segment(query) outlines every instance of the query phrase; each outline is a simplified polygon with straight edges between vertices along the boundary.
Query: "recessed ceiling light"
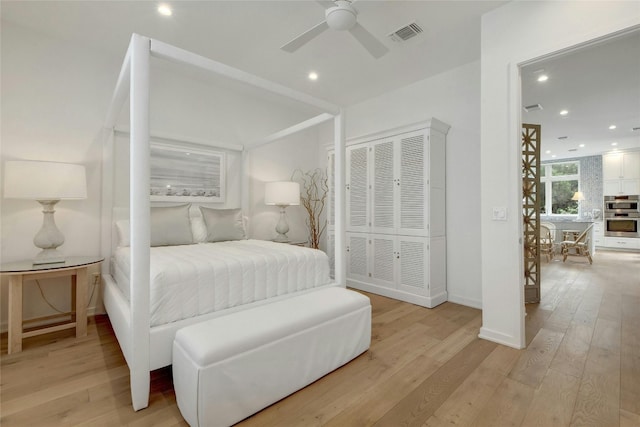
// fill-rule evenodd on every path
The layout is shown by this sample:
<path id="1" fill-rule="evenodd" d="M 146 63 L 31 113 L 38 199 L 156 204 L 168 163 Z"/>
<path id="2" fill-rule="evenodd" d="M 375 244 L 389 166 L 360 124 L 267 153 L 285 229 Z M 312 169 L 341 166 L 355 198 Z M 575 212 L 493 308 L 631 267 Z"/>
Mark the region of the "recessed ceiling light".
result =
<path id="1" fill-rule="evenodd" d="M 315 72 L 313 71 L 308 74 L 308 78 L 313 81 L 317 80 L 318 78 L 318 74 Z"/>
<path id="2" fill-rule="evenodd" d="M 538 83 L 539 82 L 544 82 L 548 80 L 548 76 L 545 74 L 543 74 L 541 75 L 537 78 Z"/>
<path id="3" fill-rule="evenodd" d="M 172 14 L 172 9 L 166 4 L 160 4 L 157 9 L 157 10 L 161 15 L 166 16 L 171 16 Z"/>
<path id="4" fill-rule="evenodd" d="M 561 110 L 559 114 L 565 116 L 563 115 L 567 115 L 568 114 L 568 110 Z"/>
<path id="5" fill-rule="evenodd" d="M 619 144 L 616 142 L 612 142 L 611 144 L 612 146 L 616 146 Z"/>
<path id="6" fill-rule="evenodd" d="M 550 156 L 553 158 L 554 158 L 557 156 L 554 154 Z"/>
<path id="7" fill-rule="evenodd" d="M 609 126 L 609 130 L 613 130 L 617 128 L 617 126 L 612 124 L 612 125 Z"/>
<path id="8" fill-rule="evenodd" d="M 548 150 L 544 153 L 549 154 L 551 153 L 551 150 Z"/>
<path id="9" fill-rule="evenodd" d="M 583 148 L 584 146 L 585 148 L 585 144 L 579 144 L 579 147 Z"/>

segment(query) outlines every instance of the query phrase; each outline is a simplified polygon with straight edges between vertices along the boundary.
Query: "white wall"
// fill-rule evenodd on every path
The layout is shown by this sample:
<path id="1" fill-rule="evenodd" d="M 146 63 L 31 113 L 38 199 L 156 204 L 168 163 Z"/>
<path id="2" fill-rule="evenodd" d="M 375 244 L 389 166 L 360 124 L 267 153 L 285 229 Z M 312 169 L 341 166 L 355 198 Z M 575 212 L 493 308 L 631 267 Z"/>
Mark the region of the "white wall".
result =
<path id="1" fill-rule="evenodd" d="M 82 201 L 62 201 L 57 205 L 56 222 L 67 239 L 61 248 L 65 253 L 97 255 L 101 253 L 101 237 L 102 141 L 100 134 L 125 51 L 117 57 L 31 31 L 3 21 L 1 27 L 1 81 L 2 85 L 1 138 L 1 164 L 12 159 L 47 160 L 84 164 L 87 168 L 88 198 Z M 207 78 L 197 73 L 175 73 L 175 65 L 152 69 L 151 134 L 156 133 L 206 141 L 241 144 L 293 125 L 308 116 L 304 109 L 292 109 L 284 100 L 273 103 L 269 96 L 257 95 L 250 90 L 238 91 L 226 87 L 218 80 Z M 42 224 L 41 210 L 36 202 L 0 198 L 1 260 L 5 262 L 32 258 L 38 251 L 31 240 Z M 317 150 L 315 137 L 312 133 L 307 139 L 295 139 L 281 145 L 263 149 L 253 164 L 259 172 L 261 156 L 271 162 L 263 179 L 273 180 L 289 177 L 293 167 L 306 167 Z M 32 282 L 25 286 L 24 318 L 31 318 L 53 314 Z M 67 280 L 48 280 L 43 283 L 46 297 L 61 310 L 69 310 L 69 285 Z M 238 205 L 240 188 L 237 171 L 233 171 L 228 188 L 230 204 Z M 6 328 L 7 280 L 2 279 L 1 327 Z M 309 153 L 297 147 L 296 142 L 312 144 Z M 95 297 L 90 303 L 89 315 L 101 304 Z M 127 128 L 127 108 L 122 112 L 120 126 Z M 240 162 L 235 160 L 227 165 L 232 168 L 239 168 Z M 294 159 L 297 154 L 302 158 L 299 164 Z"/>
<path id="2" fill-rule="evenodd" d="M 480 167 L 479 158 L 480 118 L 479 114 L 480 98 L 480 62 L 476 61 L 347 108 L 346 113 L 346 129 L 347 139 L 421 121 L 434 117 L 450 125 L 446 146 L 446 171 L 447 199 L 446 203 L 447 261 L 447 286 L 450 301 L 479 308 L 481 304 L 480 267 L 480 222 L 478 208 L 480 204 Z M 332 141 L 332 129 L 323 126 L 321 141 Z"/>
<path id="3" fill-rule="evenodd" d="M 316 128 L 311 128 L 288 137 L 283 140 L 262 146 L 249 151 L 250 157 L 249 177 L 251 185 L 250 208 L 252 213 L 249 230 L 249 234 L 252 238 L 268 240 L 276 238 L 275 228 L 279 218 L 279 208 L 275 206 L 265 206 L 264 201 L 264 188 L 266 182 L 291 180 L 293 172 L 297 169 L 307 172 L 318 167 L 318 137 Z M 292 240 L 308 240 L 308 230 L 305 223 L 307 216 L 306 210 L 301 206 L 291 206 L 285 209 L 290 230 L 287 236 Z"/>
<path id="4" fill-rule="evenodd" d="M 85 164 L 87 171 L 88 198 L 81 201 L 62 201 L 56 207 L 56 223 L 67 239 L 61 249 L 68 254 L 99 254 L 100 238 L 101 149 L 98 136 L 118 70 L 118 66 L 96 52 L 83 48 L 70 48 L 60 40 L 50 39 L 2 21 L 1 48 L 2 107 L 1 112 L 2 167 L 7 159 L 46 160 Z M 41 207 L 36 201 L 1 199 L 1 241 L 0 256 L 3 262 L 32 258 L 38 251 L 31 240 L 42 224 Z M 42 281 L 43 290 L 53 305 L 67 312 L 70 307 L 68 279 Z M 34 282 L 25 284 L 24 317 L 29 318 L 53 313 L 40 296 Z M 2 324 L 6 324 L 6 279 L 2 280 Z"/>
<path id="5" fill-rule="evenodd" d="M 483 321 L 480 337 L 518 348 L 523 347 L 525 342 L 524 331 L 523 277 L 521 236 L 520 129 L 520 88 L 518 64 L 554 52 L 636 25 L 640 25 L 640 2 L 594 1 L 531 2 L 515 1 L 484 15 L 482 23 L 481 94 L 481 183 L 482 275 Z M 492 207 L 506 207 L 509 211 L 507 221 L 492 221 Z"/>

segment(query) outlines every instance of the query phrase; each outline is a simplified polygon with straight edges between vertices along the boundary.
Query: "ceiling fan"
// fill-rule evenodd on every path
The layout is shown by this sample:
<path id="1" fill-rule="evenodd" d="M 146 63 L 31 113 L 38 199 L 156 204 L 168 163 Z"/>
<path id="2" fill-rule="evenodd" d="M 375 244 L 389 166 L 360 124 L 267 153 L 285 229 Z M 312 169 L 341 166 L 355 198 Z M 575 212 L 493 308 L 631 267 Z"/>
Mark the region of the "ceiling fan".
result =
<path id="1" fill-rule="evenodd" d="M 317 0 L 321 5 L 329 7 L 325 10 L 325 20 L 318 24 L 280 48 L 288 52 L 293 52 L 319 35 L 329 28 L 340 31 L 348 30 L 359 43 L 375 58 L 379 58 L 388 52 L 388 48 L 377 39 L 373 35 L 357 22 L 357 12 L 353 7 L 350 0 Z"/>

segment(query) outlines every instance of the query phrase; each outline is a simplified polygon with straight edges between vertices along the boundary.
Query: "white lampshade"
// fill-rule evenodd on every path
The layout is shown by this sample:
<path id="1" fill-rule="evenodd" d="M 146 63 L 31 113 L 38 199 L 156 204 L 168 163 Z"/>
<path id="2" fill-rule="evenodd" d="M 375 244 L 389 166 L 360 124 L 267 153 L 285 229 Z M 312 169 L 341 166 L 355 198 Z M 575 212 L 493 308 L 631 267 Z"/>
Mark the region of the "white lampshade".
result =
<path id="1" fill-rule="evenodd" d="M 572 200 L 577 201 L 584 200 L 585 198 L 582 192 L 578 191 L 576 192 L 575 192 L 571 199 Z"/>
<path id="2" fill-rule="evenodd" d="M 4 178 L 4 198 L 10 198 L 42 200 L 85 199 L 87 195 L 86 176 L 85 167 L 81 165 L 63 163 L 39 161 L 6 161 L 5 165 Z"/>
<path id="3" fill-rule="evenodd" d="M 265 204 L 268 205 L 286 206 L 293 205 L 300 205 L 300 187 L 298 182 L 267 182 L 265 188 Z"/>

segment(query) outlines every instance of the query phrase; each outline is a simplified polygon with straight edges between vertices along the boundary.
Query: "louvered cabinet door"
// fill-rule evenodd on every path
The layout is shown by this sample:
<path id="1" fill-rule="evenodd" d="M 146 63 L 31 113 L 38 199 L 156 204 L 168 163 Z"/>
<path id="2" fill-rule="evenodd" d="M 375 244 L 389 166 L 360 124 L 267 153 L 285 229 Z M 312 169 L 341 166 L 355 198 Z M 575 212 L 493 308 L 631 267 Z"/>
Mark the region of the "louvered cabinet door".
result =
<path id="1" fill-rule="evenodd" d="M 370 235 L 369 246 L 370 244 L 370 273 L 371 275 L 370 282 L 374 284 L 382 287 L 395 289 L 397 280 L 396 267 L 397 254 L 396 241 L 396 237 L 391 235 Z"/>
<path id="2" fill-rule="evenodd" d="M 347 219 L 346 226 L 346 231 L 363 232 L 368 231 L 370 222 L 369 215 L 368 167 L 369 161 L 368 153 L 369 149 L 367 145 L 357 145 L 359 146 L 348 147 L 346 156 L 347 168 L 346 181 L 347 185 L 346 198 L 346 215 Z"/>
<path id="3" fill-rule="evenodd" d="M 329 259 L 330 278 L 335 280 L 335 233 L 332 229 L 327 232 L 327 250 L 326 252 Z"/>
<path id="4" fill-rule="evenodd" d="M 422 237 L 398 236 L 398 256 L 397 260 L 398 264 L 398 289 L 408 293 L 424 296 L 428 295 L 429 256 L 428 239 Z"/>
<path id="5" fill-rule="evenodd" d="M 396 145 L 398 158 L 396 162 L 399 178 L 396 206 L 397 212 L 397 233 L 401 235 L 428 236 L 428 220 L 426 207 L 428 203 L 428 173 L 427 169 L 428 161 L 428 147 L 425 132 L 422 130 L 399 135 Z"/>
<path id="6" fill-rule="evenodd" d="M 368 235 L 360 233 L 346 233 L 346 238 L 347 246 L 346 250 L 347 258 L 347 269 L 346 273 L 347 279 L 362 281 L 367 281 L 369 278 L 369 239 Z"/>
<path id="7" fill-rule="evenodd" d="M 395 176 L 395 165 L 394 158 L 395 152 L 393 139 L 389 139 L 374 143 L 371 146 L 371 152 L 372 166 L 370 175 L 371 189 L 371 230 L 373 233 L 392 234 L 396 232 L 395 196 L 397 180 Z"/>

